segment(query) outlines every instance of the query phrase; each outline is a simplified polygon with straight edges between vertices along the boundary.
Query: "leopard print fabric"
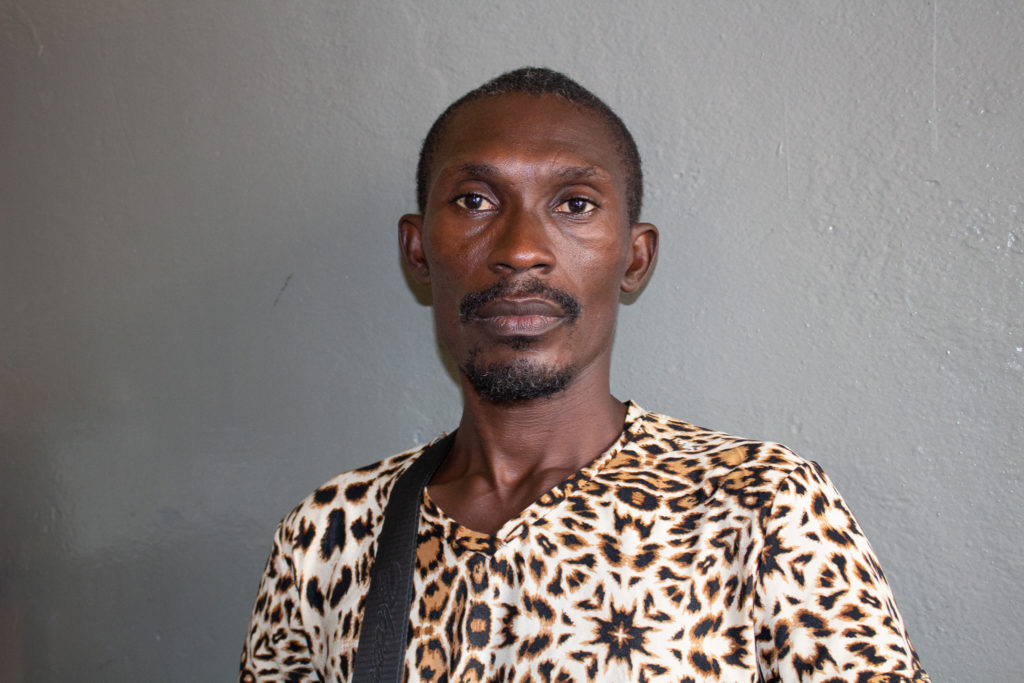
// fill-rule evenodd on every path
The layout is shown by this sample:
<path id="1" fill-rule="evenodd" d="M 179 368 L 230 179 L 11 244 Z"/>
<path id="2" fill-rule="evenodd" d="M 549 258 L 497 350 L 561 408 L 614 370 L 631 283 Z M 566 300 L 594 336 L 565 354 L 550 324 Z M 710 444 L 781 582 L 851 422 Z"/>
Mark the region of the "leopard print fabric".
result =
<path id="1" fill-rule="evenodd" d="M 466 529 L 448 517 L 424 494 L 405 670 L 406 681 L 723 681 L 803 681 L 885 683 L 929 681 L 913 651 L 881 568 L 852 515 L 820 468 L 776 444 L 743 440 L 645 411 L 630 403 L 624 433 L 617 444 L 489 536 Z M 349 681 L 382 513 L 392 484 L 422 449 L 417 449 L 342 475 L 320 488 L 284 519 L 278 529 L 257 598 L 241 662 L 240 681 Z"/>

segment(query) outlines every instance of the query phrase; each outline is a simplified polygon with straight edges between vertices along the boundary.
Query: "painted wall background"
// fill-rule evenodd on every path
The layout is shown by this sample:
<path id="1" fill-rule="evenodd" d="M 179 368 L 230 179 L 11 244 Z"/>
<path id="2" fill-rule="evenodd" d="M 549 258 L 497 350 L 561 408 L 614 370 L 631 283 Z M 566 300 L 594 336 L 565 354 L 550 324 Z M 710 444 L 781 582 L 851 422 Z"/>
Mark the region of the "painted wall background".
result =
<path id="1" fill-rule="evenodd" d="M 504 2 L 362 3 L 331 0 L 0 0 L 0 679 L 7 681 L 231 681 L 274 524 L 302 497 L 332 474 L 412 446 L 455 424 L 461 402 L 433 341 L 430 316 L 401 275 L 394 234 L 398 216 L 414 208 L 413 169 L 419 140 L 446 103 L 494 74 L 528 63 L 566 70 L 615 106 L 638 138 L 649 182 L 644 217 L 662 228 L 661 262 L 645 294 L 621 313 L 613 380 L 616 394 L 702 425 L 784 442 L 828 469 L 876 546 L 926 668 L 936 681 L 1018 681 L 1021 669 L 1024 336 L 1024 10 L 1019 2 Z"/>

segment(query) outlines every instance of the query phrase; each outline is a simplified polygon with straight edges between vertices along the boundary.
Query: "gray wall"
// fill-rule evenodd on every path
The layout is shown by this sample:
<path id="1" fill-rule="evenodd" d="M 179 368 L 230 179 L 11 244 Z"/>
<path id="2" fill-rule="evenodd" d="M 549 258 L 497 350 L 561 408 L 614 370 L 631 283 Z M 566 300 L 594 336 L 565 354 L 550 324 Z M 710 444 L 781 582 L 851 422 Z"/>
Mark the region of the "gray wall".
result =
<path id="1" fill-rule="evenodd" d="M 936 681 L 1017 681 L 1024 666 L 1021 644 L 1022 400 L 1024 394 L 1024 10 L 1020 2 L 525 2 L 363 3 L 323 0 L 0 0 L 0 534 L 0 680 L 207 681 L 231 679 L 274 523 L 307 492 L 337 472 L 409 447 L 454 424 L 461 400 L 434 344 L 429 313 L 402 276 L 393 233 L 398 215 L 413 208 L 412 170 L 419 140 L 443 105 L 493 74 L 530 62 L 567 70 L 614 105 L 637 135 L 649 180 L 645 217 L 662 228 L 662 252 L 655 277 L 638 302 L 623 309 L 612 381 L 618 395 L 706 426 L 784 442 L 828 469 L 869 534 L 893 584 L 918 651 Z"/>

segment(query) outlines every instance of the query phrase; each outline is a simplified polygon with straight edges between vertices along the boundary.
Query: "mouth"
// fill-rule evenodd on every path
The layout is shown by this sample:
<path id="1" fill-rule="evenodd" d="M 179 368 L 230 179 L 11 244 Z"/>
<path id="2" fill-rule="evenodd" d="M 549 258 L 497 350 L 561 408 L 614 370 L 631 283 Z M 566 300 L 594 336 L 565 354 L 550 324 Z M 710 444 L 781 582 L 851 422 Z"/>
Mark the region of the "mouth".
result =
<path id="1" fill-rule="evenodd" d="M 562 325 L 572 325 L 579 318 L 580 304 L 572 295 L 536 278 L 520 282 L 503 281 L 466 295 L 459 304 L 459 318 L 462 323 L 476 327 L 486 334 L 518 348 L 522 348 Z"/>
<path id="2" fill-rule="evenodd" d="M 538 298 L 498 298 L 480 305 L 469 320 L 481 325 L 497 336 L 535 336 L 543 334 L 563 323 L 566 319 L 566 315 L 562 308 L 550 301 Z"/>

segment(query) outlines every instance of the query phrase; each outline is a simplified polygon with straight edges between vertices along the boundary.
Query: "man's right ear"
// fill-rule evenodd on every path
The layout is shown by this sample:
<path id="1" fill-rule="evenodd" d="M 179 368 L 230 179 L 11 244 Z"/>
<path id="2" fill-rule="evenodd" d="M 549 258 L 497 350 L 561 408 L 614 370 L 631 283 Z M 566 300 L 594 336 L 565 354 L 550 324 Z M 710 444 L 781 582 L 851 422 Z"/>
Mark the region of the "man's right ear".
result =
<path id="1" fill-rule="evenodd" d="M 423 217 L 419 214 L 404 214 L 398 222 L 398 233 L 400 250 L 404 261 L 414 279 L 420 284 L 429 285 L 430 281 L 429 267 L 424 252 L 422 235 Z"/>

